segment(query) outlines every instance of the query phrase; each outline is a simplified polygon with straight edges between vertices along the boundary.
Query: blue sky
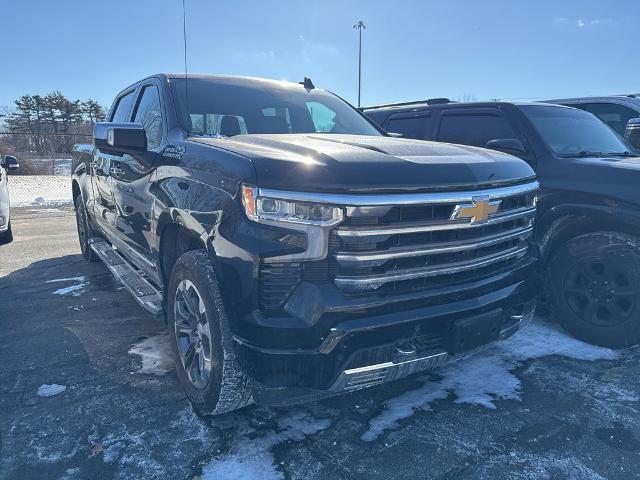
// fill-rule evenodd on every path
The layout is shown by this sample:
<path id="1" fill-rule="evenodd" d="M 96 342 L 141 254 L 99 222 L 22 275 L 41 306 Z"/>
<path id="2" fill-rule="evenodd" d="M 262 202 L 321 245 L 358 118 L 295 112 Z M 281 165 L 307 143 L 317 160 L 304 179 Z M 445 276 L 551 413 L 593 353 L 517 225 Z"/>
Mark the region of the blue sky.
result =
<path id="1" fill-rule="evenodd" d="M 298 81 L 308 74 L 317 86 L 334 91 L 355 104 L 357 96 L 357 33 L 351 26 L 361 18 L 368 27 L 363 33 L 363 105 L 442 96 L 458 99 L 467 95 L 480 99 L 535 98 L 640 92 L 640 66 L 636 31 L 640 25 L 640 2 L 636 0 L 599 1 L 585 0 L 539 0 L 532 2 L 521 0 L 427 0 L 257 1 L 187 0 L 188 58 L 190 71 L 259 76 Z M 9 105 L 17 96 L 60 90 L 70 98 L 93 98 L 108 106 L 117 90 L 155 71 L 183 71 L 181 0 L 1 0 L 0 15 L 2 21 L 0 105 Z"/>

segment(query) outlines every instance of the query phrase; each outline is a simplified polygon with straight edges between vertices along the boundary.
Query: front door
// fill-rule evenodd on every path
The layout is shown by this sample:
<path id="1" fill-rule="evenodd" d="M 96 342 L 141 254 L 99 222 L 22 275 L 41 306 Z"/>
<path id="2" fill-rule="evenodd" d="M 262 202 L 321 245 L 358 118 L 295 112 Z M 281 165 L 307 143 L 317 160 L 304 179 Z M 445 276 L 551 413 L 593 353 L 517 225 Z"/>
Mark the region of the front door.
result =
<path id="1" fill-rule="evenodd" d="M 132 121 L 144 127 L 147 139 L 147 151 L 143 158 L 125 154 L 111 162 L 110 176 L 116 213 L 115 224 L 115 232 L 129 254 L 133 256 L 132 260 L 145 270 L 153 269 L 152 249 L 155 236 L 152 219 L 153 197 L 149 192 L 156 169 L 150 166 L 160 150 L 164 134 L 164 125 L 158 88 L 156 84 L 150 83 L 141 87 L 132 114 Z"/>
<path id="2" fill-rule="evenodd" d="M 91 166 L 91 174 L 93 194 L 94 199 L 93 206 L 96 220 L 101 226 L 108 236 L 112 236 L 115 230 L 116 216 L 117 215 L 113 192 L 111 177 L 111 170 L 114 166 L 114 162 L 121 158 L 117 156 L 106 153 L 96 148 Z M 118 97 L 112 109 L 109 121 L 114 122 L 125 122 L 129 121 L 135 97 L 135 90 L 131 90 Z"/>

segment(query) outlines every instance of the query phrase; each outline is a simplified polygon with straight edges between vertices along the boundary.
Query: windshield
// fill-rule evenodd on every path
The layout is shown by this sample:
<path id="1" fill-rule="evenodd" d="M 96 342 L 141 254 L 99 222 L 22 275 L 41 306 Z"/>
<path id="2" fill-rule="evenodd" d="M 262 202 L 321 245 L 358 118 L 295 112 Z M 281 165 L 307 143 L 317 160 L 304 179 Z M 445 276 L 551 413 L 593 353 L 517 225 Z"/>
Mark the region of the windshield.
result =
<path id="1" fill-rule="evenodd" d="M 521 109 L 554 153 L 562 157 L 621 154 L 628 152 L 629 148 L 611 129 L 591 113 L 576 109 L 563 107 L 526 105 L 521 107 Z"/>
<path id="2" fill-rule="evenodd" d="M 289 84 L 279 85 L 275 82 L 246 82 L 234 80 L 215 80 L 189 77 L 186 91 L 184 79 L 172 79 L 171 86 L 182 126 L 190 135 L 217 136 L 230 136 L 242 134 L 334 133 L 339 134 L 370 135 L 382 134 L 351 106 L 336 96 L 327 92 L 313 89 L 308 91 L 302 87 L 298 88 Z M 189 98 L 186 106 L 185 96 Z"/>

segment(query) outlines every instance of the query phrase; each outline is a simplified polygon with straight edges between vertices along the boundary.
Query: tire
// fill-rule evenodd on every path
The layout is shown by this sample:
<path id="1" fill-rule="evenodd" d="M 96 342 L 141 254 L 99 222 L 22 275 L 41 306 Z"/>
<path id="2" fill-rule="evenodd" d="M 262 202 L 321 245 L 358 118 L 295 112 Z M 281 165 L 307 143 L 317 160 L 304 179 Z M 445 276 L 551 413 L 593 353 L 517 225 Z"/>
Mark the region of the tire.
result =
<path id="1" fill-rule="evenodd" d="M 576 237 L 555 249 L 549 257 L 547 288 L 551 311 L 567 331 L 579 339 L 594 344 L 615 349 L 632 346 L 640 342 L 640 240 L 630 235 L 617 232 L 596 232 Z"/>
<path id="2" fill-rule="evenodd" d="M 167 290 L 167 322 L 169 326 L 178 379 L 186 395 L 196 412 L 205 415 L 217 415 L 236 410 L 252 403 L 251 386 L 249 380 L 243 373 L 237 362 L 229 323 L 215 272 L 206 252 L 202 249 L 184 253 L 177 261 L 172 271 Z"/>
<path id="3" fill-rule="evenodd" d="M 10 220 L 8 224 L 8 229 L 4 232 L 0 234 L 0 245 L 2 245 L 10 243 L 13 241 L 13 237 L 11 224 Z"/>
<path id="4" fill-rule="evenodd" d="M 93 230 L 88 220 L 86 209 L 82 201 L 81 195 L 78 195 L 74 200 L 76 220 L 78 235 L 82 256 L 88 261 L 95 262 L 99 260 L 99 259 L 91 248 L 89 241 L 94 234 Z"/>

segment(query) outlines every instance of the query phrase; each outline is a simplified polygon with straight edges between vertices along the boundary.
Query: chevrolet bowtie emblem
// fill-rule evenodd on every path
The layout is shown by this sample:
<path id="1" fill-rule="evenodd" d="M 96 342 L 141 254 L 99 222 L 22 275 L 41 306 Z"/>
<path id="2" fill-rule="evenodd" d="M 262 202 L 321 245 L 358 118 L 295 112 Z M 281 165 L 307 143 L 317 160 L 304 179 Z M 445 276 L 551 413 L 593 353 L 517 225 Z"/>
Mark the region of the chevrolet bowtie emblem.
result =
<path id="1" fill-rule="evenodd" d="M 486 222 L 489 216 L 496 213 L 500 206 L 501 202 L 500 200 L 490 201 L 489 197 L 472 197 L 472 203 L 462 204 L 456 206 L 451 216 L 451 220 L 462 219 L 470 219 L 470 223 L 481 223 Z"/>

